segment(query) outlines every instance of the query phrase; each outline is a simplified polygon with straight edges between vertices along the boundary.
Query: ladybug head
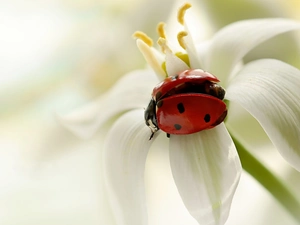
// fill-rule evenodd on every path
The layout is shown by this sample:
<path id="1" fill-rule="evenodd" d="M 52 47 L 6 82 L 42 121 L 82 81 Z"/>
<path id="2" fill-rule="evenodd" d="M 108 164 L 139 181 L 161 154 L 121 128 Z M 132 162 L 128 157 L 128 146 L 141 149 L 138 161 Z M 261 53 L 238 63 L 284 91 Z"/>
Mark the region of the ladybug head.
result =
<path id="1" fill-rule="evenodd" d="M 154 100 L 152 99 L 151 99 L 144 113 L 145 122 L 146 124 L 150 129 L 152 133 L 149 139 L 150 140 L 151 140 L 155 132 L 157 132 L 159 129 L 157 125 L 156 114 L 155 109 L 156 111 L 156 105 Z"/>
<path id="2" fill-rule="evenodd" d="M 225 95 L 225 89 L 224 89 L 219 85 L 215 83 L 209 82 L 207 93 L 208 94 L 212 96 L 216 97 L 221 100 L 223 100 Z"/>

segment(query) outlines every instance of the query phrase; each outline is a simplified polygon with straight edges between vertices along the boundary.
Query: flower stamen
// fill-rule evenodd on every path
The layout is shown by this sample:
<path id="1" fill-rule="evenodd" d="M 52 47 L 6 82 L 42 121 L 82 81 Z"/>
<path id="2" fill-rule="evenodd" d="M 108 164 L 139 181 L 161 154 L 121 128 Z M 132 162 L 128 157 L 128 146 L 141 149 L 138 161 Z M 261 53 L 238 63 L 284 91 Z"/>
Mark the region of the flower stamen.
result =
<path id="1" fill-rule="evenodd" d="M 172 51 L 168 45 L 167 46 L 167 42 L 165 38 L 160 37 L 157 42 L 158 44 L 161 48 L 163 53 L 166 53 L 168 50 L 168 52 L 172 52 Z"/>
<path id="2" fill-rule="evenodd" d="M 160 22 L 157 26 L 157 32 L 159 36 L 160 37 L 166 39 L 165 30 L 164 28 L 165 24 L 166 23 Z"/>
<path id="3" fill-rule="evenodd" d="M 178 11 L 177 18 L 178 22 L 182 25 L 184 25 L 184 18 L 186 10 L 190 8 L 192 5 L 190 3 L 186 3 L 181 7 L 180 7 Z"/>
<path id="4" fill-rule="evenodd" d="M 143 55 L 148 64 L 150 65 L 155 72 L 159 80 L 164 79 L 166 75 L 165 71 L 162 69 L 161 65 L 161 61 L 159 61 L 154 49 L 146 44 L 143 40 L 139 39 L 137 39 L 137 45 L 140 51 Z"/>
<path id="5" fill-rule="evenodd" d="M 143 41 L 145 43 L 150 47 L 154 46 L 153 45 L 153 41 L 148 35 L 143 32 L 139 31 L 137 31 L 131 36 L 134 38 L 139 39 Z"/>
<path id="6" fill-rule="evenodd" d="M 186 50 L 186 45 L 184 39 L 184 37 L 188 35 L 189 34 L 185 31 L 182 31 L 177 34 L 177 39 L 179 44 L 182 48 Z"/>

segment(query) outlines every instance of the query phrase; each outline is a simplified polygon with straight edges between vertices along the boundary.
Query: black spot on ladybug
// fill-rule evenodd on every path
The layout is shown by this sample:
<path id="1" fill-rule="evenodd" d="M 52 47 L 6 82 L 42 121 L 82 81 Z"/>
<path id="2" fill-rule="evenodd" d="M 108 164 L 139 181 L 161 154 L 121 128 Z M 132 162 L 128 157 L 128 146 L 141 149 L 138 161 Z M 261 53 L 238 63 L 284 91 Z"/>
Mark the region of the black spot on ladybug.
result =
<path id="1" fill-rule="evenodd" d="M 177 108 L 180 114 L 181 113 L 182 114 L 185 110 L 183 103 L 179 103 L 178 105 L 177 103 Z"/>
<path id="2" fill-rule="evenodd" d="M 178 74 L 174 76 L 173 75 L 172 80 L 174 80 L 178 79 L 179 75 Z"/>
<path id="3" fill-rule="evenodd" d="M 181 125 L 177 124 L 174 124 L 174 126 L 176 130 L 180 130 L 181 129 Z"/>
<path id="4" fill-rule="evenodd" d="M 163 103 L 163 101 L 161 99 L 157 104 L 158 109 L 159 108 L 162 107 Z"/>
<path id="5" fill-rule="evenodd" d="M 206 114 L 204 118 L 204 120 L 207 124 L 210 120 L 211 119 L 209 114 Z"/>
<path id="6" fill-rule="evenodd" d="M 159 100 L 161 98 L 162 94 L 160 91 L 156 94 L 156 100 Z"/>

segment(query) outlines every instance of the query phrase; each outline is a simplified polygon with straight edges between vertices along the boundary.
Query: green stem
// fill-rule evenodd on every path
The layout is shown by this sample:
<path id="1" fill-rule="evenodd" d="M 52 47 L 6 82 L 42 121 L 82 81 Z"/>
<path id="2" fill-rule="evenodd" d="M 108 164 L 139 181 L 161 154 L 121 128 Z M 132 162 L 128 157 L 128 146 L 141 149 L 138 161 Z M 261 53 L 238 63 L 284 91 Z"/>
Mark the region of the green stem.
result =
<path id="1" fill-rule="evenodd" d="M 256 158 L 240 143 L 234 135 L 230 131 L 230 134 L 234 142 L 242 163 L 243 169 L 256 179 L 259 183 L 267 189 L 282 205 L 300 224 L 300 204 L 292 193 L 282 180 L 278 177 L 277 177 L 267 168 Z"/>

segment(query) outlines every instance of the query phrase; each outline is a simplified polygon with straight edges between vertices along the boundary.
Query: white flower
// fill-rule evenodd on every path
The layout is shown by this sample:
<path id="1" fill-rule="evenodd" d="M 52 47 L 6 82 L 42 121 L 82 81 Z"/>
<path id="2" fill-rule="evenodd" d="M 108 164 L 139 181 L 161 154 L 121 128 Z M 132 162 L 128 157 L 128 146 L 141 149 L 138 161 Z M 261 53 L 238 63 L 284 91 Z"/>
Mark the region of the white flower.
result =
<path id="1" fill-rule="evenodd" d="M 144 116 L 144 109 L 149 101 L 153 87 L 168 75 L 190 68 L 200 68 L 217 76 L 227 91 L 225 98 L 230 101 L 237 102 L 252 114 L 259 122 L 275 146 L 285 159 L 295 168 L 300 171 L 300 71 L 286 63 L 273 59 L 260 59 L 245 65 L 241 64 L 243 57 L 252 49 L 264 41 L 279 34 L 293 30 L 300 29 L 300 24 L 294 21 L 286 19 L 261 19 L 241 21 L 230 25 L 221 30 L 207 43 L 197 46 L 193 45 L 189 31 L 183 19 L 184 13 L 188 7 L 187 3 L 179 10 L 178 21 L 184 24 L 185 31 L 179 33 L 178 38 L 180 44 L 187 53 L 182 56 L 173 53 L 167 42 L 162 25 L 159 26 L 159 43 L 165 53 L 165 57 L 151 46 L 151 40 L 142 33 L 136 33 L 138 47 L 155 73 L 148 69 L 131 72 L 118 81 L 114 87 L 94 103 L 77 112 L 62 118 L 65 126 L 82 137 L 88 137 L 107 121 L 118 116 L 114 122 L 107 135 L 104 148 L 104 174 L 111 203 L 118 225 L 147 225 L 147 219 L 144 182 L 144 169 L 148 151 L 158 134 L 149 142 L 150 129 L 145 125 Z M 170 162 L 174 180 L 184 203 L 191 215 L 201 224 L 224 224 L 227 220 L 233 195 L 237 186 L 242 168 L 235 146 L 224 124 L 223 122 L 215 128 L 188 135 L 171 135 L 169 143 Z M 165 70 L 161 65 L 165 61 Z"/>

